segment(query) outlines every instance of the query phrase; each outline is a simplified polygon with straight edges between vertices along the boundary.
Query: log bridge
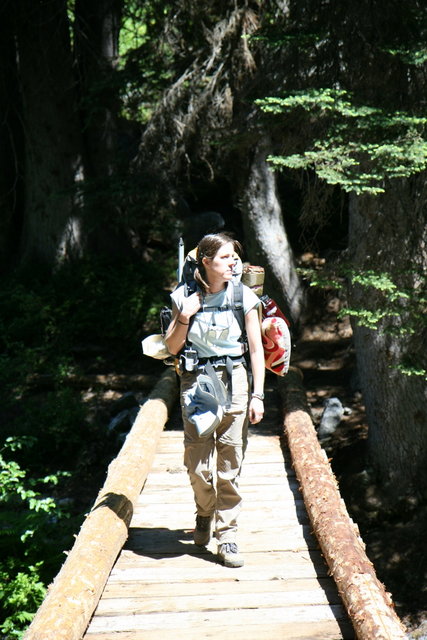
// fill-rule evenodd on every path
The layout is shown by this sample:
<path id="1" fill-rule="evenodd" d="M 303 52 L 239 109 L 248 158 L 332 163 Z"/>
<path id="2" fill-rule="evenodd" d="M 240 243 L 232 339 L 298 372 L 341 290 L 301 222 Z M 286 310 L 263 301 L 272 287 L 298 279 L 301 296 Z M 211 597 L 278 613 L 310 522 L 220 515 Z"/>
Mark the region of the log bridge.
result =
<path id="1" fill-rule="evenodd" d="M 240 483 L 245 501 L 239 524 L 239 545 L 245 559 L 245 567 L 229 570 L 218 563 L 213 540 L 206 549 L 193 545 L 194 505 L 191 488 L 182 462 L 182 431 L 165 427 L 178 395 L 176 374 L 167 369 L 144 404 L 117 458 L 111 463 L 105 483 L 84 522 L 74 544 L 25 635 L 24 640 L 197 640 L 204 638 L 227 640 L 321 639 L 398 640 L 407 637 L 390 597 L 376 576 L 357 529 L 348 514 L 324 451 L 320 448 L 307 405 L 300 371 L 293 367 L 284 379 L 277 379 L 278 389 L 267 389 L 267 414 L 280 397 L 282 410 L 275 414 L 280 427 L 274 432 L 252 427 Z"/>

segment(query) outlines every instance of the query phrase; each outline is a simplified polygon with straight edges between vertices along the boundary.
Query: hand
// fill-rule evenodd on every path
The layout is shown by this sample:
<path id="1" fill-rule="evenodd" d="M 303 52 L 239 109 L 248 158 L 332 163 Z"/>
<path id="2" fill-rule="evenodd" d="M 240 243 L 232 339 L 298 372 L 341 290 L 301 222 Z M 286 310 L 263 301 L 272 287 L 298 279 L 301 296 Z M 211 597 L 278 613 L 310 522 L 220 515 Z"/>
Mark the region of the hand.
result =
<path id="1" fill-rule="evenodd" d="M 256 397 L 252 397 L 249 404 L 249 420 L 251 424 L 255 424 L 259 423 L 262 419 L 264 415 L 264 405 L 263 401 Z"/>
<path id="2" fill-rule="evenodd" d="M 188 320 L 201 309 L 201 295 L 198 291 L 189 296 L 184 298 L 183 305 L 182 309 L 179 315 L 180 318 L 184 318 Z"/>

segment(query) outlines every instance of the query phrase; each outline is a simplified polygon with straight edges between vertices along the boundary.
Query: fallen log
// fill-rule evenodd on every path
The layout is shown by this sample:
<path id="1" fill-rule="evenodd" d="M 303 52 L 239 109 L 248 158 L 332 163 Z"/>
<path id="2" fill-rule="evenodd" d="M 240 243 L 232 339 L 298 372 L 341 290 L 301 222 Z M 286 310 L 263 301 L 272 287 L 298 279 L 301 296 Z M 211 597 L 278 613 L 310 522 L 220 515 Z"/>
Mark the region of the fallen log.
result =
<path id="1" fill-rule="evenodd" d="M 152 464 L 158 441 L 172 407 L 177 397 L 178 386 L 175 371 L 168 369 L 154 388 L 147 401 L 140 410 L 136 420 L 118 456 L 109 466 L 106 481 L 85 521 L 65 562 L 49 589 L 46 597 L 24 636 L 24 640 L 78 640 L 83 636 L 98 602 L 113 565 L 127 538 L 128 529 L 135 505 Z"/>
<path id="2" fill-rule="evenodd" d="M 365 548 L 357 526 L 351 519 L 339 492 L 338 485 L 324 450 L 320 447 L 310 414 L 302 381 L 302 372 L 296 368 L 291 368 L 286 377 L 278 381 L 284 409 L 284 426 L 294 467 L 312 527 L 359 640 L 398 640 L 406 638 L 405 630 L 394 610 L 391 597 L 377 577 L 373 565 L 366 555 Z"/>

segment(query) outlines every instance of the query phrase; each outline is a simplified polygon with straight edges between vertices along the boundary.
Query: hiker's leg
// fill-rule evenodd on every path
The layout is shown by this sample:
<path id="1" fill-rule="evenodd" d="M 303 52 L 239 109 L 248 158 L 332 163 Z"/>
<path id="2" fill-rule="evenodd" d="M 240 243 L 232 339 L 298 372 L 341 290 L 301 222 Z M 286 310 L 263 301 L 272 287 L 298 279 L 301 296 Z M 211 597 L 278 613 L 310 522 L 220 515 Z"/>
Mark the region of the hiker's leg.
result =
<path id="1" fill-rule="evenodd" d="M 184 425 L 184 460 L 193 490 L 197 514 L 204 516 L 212 516 L 216 507 L 216 495 L 213 483 L 212 465 L 214 449 L 214 440 L 213 436 L 204 439 L 200 438 L 196 431 L 195 438 L 193 433 L 194 427 L 190 422 Z"/>
<path id="2" fill-rule="evenodd" d="M 188 421 L 185 416 L 185 412 L 182 410 L 184 430 L 184 460 L 193 490 L 197 514 L 203 516 L 209 516 L 213 515 L 216 507 L 216 495 L 213 483 L 212 465 L 215 446 L 214 435 L 204 438 L 200 438 L 194 424 Z M 182 409 L 185 393 L 192 385 L 197 377 L 193 375 L 184 374 L 181 379 L 181 405 Z"/>
<path id="3" fill-rule="evenodd" d="M 238 480 L 242 465 L 247 442 L 247 435 L 248 421 L 247 417 L 248 395 L 248 382 L 246 368 L 242 365 L 233 368 L 233 402 L 223 421 L 217 430 L 217 498 L 216 521 L 216 533 L 218 544 L 236 541 L 237 519 L 241 509 L 242 498 L 239 491 Z"/>

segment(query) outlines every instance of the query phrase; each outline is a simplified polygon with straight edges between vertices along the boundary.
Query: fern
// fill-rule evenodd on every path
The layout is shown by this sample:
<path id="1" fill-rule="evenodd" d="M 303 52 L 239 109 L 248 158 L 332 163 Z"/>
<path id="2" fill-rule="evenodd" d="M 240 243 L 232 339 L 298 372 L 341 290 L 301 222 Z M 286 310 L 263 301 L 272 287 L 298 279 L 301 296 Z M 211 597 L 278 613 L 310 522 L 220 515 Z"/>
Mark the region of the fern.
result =
<path id="1" fill-rule="evenodd" d="M 10 560 L 0 565 L 0 603 L 4 616 L 4 620 L 0 626 L 0 630 L 6 638 L 21 638 L 24 631 L 34 616 L 35 612 L 40 605 L 46 593 L 46 588 L 40 578 L 40 570 L 43 563 L 40 562 L 35 565 L 29 566 L 26 571 L 19 571 L 11 578 L 14 572 L 14 562 Z"/>
<path id="2" fill-rule="evenodd" d="M 34 558 L 43 557 L 44 552 L 49 545 L 50 530 L 54 525 L 59 536 L 58 522 L 69 517 L 57 503 L 54 498 L 41 492 L 42 486 L 47 492 L 69 473 L 59 472 L 36 479 L 27 477 L 27 473 L 15 460 L 7 460 L 5 456 L 26 446 L 33 441 L 33 437 L 9 437 L 0 451 L 0 493 L 2 525 L 0 529 L 0 551 L 2 556 L 9 558 L 0 565 L 0 607 L 4 621 L 0 627 L 6 638 L 20 638 L 23 631 L 31 620 L 45 594 L 45 585 L 40 573 L 44 567 L 44 561 L 34 562 Z"/>

